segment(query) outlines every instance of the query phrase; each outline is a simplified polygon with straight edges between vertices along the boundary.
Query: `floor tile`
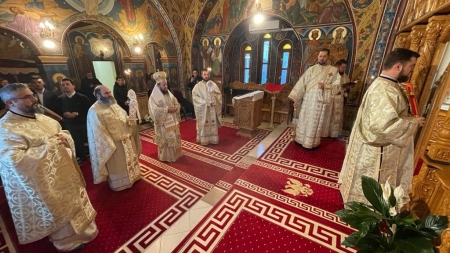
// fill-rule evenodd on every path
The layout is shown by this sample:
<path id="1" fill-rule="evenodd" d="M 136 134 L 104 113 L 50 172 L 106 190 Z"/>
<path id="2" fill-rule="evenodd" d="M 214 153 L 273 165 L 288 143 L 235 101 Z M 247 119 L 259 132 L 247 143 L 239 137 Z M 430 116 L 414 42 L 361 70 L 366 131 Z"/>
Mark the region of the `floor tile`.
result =
<path id="1" fill-rule="evenodd" d="M 214 205 L 224 196 L 226 192 L 219 188 L 215 187 L 209 191 L 201 200 L 213 206 Z"/>
<path id="2" fill-rule="evenodd" d="M 212 208 L 212 206 L 211 206 L 209 207 L 208 207 L 192 210 L 189 211 L 190 217 L 190 224 L 192 230 L 206 215 Z"/>
<path id="3" fill-rule="evenodd" d="M 175 247 L 189 234 L 188 230 L 187 232 L 183 232 L 175 234 L 170 235 L 166 235 L 162 236 L 161 243 L 160 253 L 168 253 L 172 252 Z"/>
<path id="4" fill-rule="evenodd" d="M 190 231 L 190 222 L 189 211 L 187 211 L 183 216 L 176 221 L 168 230 L 164 232 L 163 236 L 167 235 L 176 234 L 182 232 Z"/>
<path id="5" fill-rule="evenodd" d="M 145 250 L 144 253 L 159 253 L 161 248 L 161 245 L 162 237 L 160 237 L 150 245 L 150 247 Z"/>

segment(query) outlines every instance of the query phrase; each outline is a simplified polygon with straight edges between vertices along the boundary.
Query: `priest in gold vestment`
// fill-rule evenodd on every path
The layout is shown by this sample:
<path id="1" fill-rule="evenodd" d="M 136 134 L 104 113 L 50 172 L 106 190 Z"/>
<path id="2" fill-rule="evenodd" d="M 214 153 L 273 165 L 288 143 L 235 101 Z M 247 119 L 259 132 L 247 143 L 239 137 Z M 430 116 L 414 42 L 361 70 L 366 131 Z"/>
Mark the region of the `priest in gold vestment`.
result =
<path id="1" fill-rule="evenodd" d="M 116 100 L 112 97 L 111 92 L 106 86 L 100 85 L 95 88 L 94 94 L 98 100 L 91 106 L 88 112 L 87 121 L 88 136 L 91 164 L 95 185 L 108 180 L 110 188 L 115 191 L 120 191 L 126 189 L 131 188 L 133 184 L 141 178 L 140 166 L 138 159 L 141 151 L 140 140 L 133 134 L 136 121 L 130 121 L 125 111 L 117 104 Z"/>
<path id="2" fill-rule="evenodd" d="M 294 108 L 299 111 L 297 124 L 294 128 L 294 141 L 308 149 L 315 148 L 320 144 L 320 140 L 325 113 L 325 108 L 324 104 L 328 104 L 339 89 L 340 85 L 340 78 L 336 67 L 327 64 L 329 54 L 329 50 L 325 48 L 319 52 L 318 59 L 318 63 L 307 70 L 298 81 L 291 92 L 288 97 L 294 102 Z"/>
<path id="3" fill-rule="evenodd" d="M 201 74 L 203 80 L 197 83 L 197 84 L 192 91 L 192 95 L 196 118 L 196 126 L 197 134 L 196 141 L 202 145 L 215 144 L 219 143 L 218 129 L 221 125 L 221 121 L 222 99 L 221 92 L 218 87 L 213 81 L 209 80 L 209 71 L 204 69 Z"/>
<path id="4" fill-rule="evenodd" d="M 383 69 L 380 77 L 376 78 L 369 88 L 364 96 L 349 140 L 349 144 L 339 179 L 340 189 L 344 202 L 355 201 L 368 203 L 362 192 L 361 179 L 363 175 L 373 178 L 381 183 L 388 181 L 391 186 L 395 187 L 401 185 L 406 193 L 411 187 L 411 182 L 413 174 L 413 156 L 414 152 L 413 141 L 417 128 L 423 125 L 425 118 L 411 116 L 408 98 L 405 94 L 400 83 L 406 81 L 415 64 L 419 54 L 408 49 L 398 48 L 388 54 L 383 64 Z M 404 194 L 404 201 L 408 201 L 408 195 Z"/>
<path id="5" fill-rule="evenodd" d="M 169 90 L 167 86 L 166 73 L 162 71 L 153 74 L 153 78 L 155 79 L 156 83 L 149 99 L 149 112 L 154 124 L 155 135 L 154 140 L 158 147 L 158 157 L 160 161 L 174 162 L 182 155 L 181 146 L 181 138 L 179 129 L 180 113 L 180 106 L 177 100 Z"/>
<path id="6" fill-rule="evenodd" d="M 60 124 L 51 118 L 41 114 L 35 114 L 38 110 L 38 101 L 36 97 L 26 84 L 9 84 L 0 90 L 0 97 L 10 109 L 0 121 L 0 173 L 18 238 L 20 244 L 27 244 L 41 239 L 48 236 L 58 251 L 67 252 L 82 247 L 84 243 L 91 241 L 97 236 L 98 231 L 94 221 L 96 213 L 91 204 L 85 188 L 86 186 L 82 173 L 76 161 L 74 143 L 69 133 L 62 130 Z"/>

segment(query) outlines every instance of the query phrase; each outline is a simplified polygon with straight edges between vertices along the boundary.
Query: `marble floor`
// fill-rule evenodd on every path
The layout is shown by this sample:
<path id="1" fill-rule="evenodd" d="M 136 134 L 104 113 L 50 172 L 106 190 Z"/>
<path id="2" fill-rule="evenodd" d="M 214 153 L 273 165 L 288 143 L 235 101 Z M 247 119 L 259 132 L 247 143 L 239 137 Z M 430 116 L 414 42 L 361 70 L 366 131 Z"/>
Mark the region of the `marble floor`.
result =
<path id="1" fill-rule="evenodd" d="M 198 202 L 188 211 L 148 248 L 144 253 L 167 253 L 172 251 L 205 216 L 220 199 L 227 193 L 220 188 L 214 187 Z M 251 164 L 260 156 L 264 153 L 264 152 L 278 137 L 288 126 L 285 124 L 275 124 L 275 129 L 262 141 L 252 150 L 248 154 L 242 161 L 243 163 Z M 269 122 L 263 122 L 259 128 L 262 129 L 269 129 Z M 224 117 L 223 121 L 233 123 L 233 117 Z M 140 125 L 142 129 L 148 128 L 148 125 Z"/>

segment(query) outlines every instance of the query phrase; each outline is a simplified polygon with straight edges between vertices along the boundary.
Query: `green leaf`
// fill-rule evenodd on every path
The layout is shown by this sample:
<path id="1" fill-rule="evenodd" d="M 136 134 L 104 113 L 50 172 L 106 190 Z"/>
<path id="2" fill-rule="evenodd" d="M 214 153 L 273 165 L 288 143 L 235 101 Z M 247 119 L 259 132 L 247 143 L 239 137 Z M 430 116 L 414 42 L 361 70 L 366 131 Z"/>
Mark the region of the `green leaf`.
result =
<path id="1" fill-rule="evenodd" d="M 350 208 L 350 209 L 354 211 L 361 210 L 372 210 L 365 204 L 360 202 L 352 201 L 350 202 L 346 202 L 345 205 Z"/>
<path id="2" fill-rule="evenodd" d="M 396 245 L 397 249 L 401 250 L 404 252 L 425 253 L 434 253 L 433 245 L 432 244 L 428 239 L 422 237 L 419 237 L 415 238 L 401 239 L 395 240 L 394 244 Z"/>
<path id="3" fill-rule="evenodd" d="M 428 239 L 434 239 L 438 237 L 437 233 L 433 230 L 428 228 L 419 228 L 421 229 L 411 226 L 405 226 L 402 230 L 406 232 L 402 233 L 400 231 L 397 233 L 397 237 L 403 239 L 415 237 L 424 237 Z"/>
<path id="4" fill-rule="evenodd" d="M 360 238 L 360 236 L 359 231 L 358 231 L 351 234 L 347 237 L 345 239 L 341 244 L 346 247 L 351 247 L 355 246 Z"/>
<path id="5" fill-rule="evenodd" d="M 371 203 L 375 210 L 379 212 L 384 216 L 388 216 L 389 214 L 389 207 L 388 205 L 383 198 L 382 188 L 378 182 L 372 178 L 366 176 L 362 176 L 362 188 L 364 195 L 369 202 Z"/>
<path id="6" fill-rule="evenodd" d="M 438 234 L 440 235 L 444 229 L 446 229 L 448 226 L 448 217 L 446 216 L 444 216 L 430 215 L 426 217 L 426 218 L 419 221 L 418 226 L 420 228 L 428 228 L 433 230 Z"/>
<path id="7" fill-rule="evenodd" d="M 348 224 L 352 227 L 358 230 L 368 231 L 371 227 L 375 227 L 379 223 L 379 219 L 373 215 L 369 215 L 366 211 L 357 212 L 350 210 L 340 210 L 336 212 L 336 214 L 340 219 Z"/>

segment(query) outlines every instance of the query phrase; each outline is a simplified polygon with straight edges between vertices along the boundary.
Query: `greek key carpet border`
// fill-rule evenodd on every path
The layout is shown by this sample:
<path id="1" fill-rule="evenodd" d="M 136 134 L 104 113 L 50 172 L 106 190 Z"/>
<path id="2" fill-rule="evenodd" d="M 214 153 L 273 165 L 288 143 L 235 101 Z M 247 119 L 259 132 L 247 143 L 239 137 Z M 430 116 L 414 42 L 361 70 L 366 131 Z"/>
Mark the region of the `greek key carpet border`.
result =
<path id="1" fill-rule="evenodd" d="M 268 169 L 282 173 L 287 175 L 296 177 L 312 182 L 328 187 L 339 190 L 339 184 L 336 182 L 332 182 L 325 179 L 320 178 L 301 173 L 295 170 L 290 169 L 272 164 L 263 162 L 258 160 L 257 159 L 254 163 L 254 164 L 265 168 Z M 326 176 L 328 175 L 318 174 L 322 176 Z M 322 172 L 324 171 L 320 171 L 318 172 Z"/>
<path id="2" fill-rule="evenodd" d="M 119 253 L 143 252 L 147 248 L 172 225 L 188 210 L 200 199 L 203 195 L 183 183 L 166 176 L 146 166 L 141 166 L 141 170 L 143 175 L 143 179 L 163 191 L 170 193 L 174 197 L 178 200 L 170 208 L 156 218 L 153 222 L 149 224 L 140 231 L 118 249 L 114 252 Z"/>
<path id="3" fill-rule="evenodd" d="M 333 182 L 337 182 L 339 177 L 339 172 L 334 171 L 326 168 L 319 167 L 312 165 L 281 157 L 281 156 L 288 146 L 291 141 L 291 128 L 287 128 L 279 137 L 260 158 L 259 160 L 268 162 L 273 163 L 277 165 L 286 167 L 288 168 L 306 172 L 307 173 L 319 176 L 324 177 L 333 181 Z"/>
<path id="4" fill-rule="evenodd" d="M 177 169 L 145 155 L 141 154 L 140 159 L 149 163 L 156 167 L 161 169 L 167 172 L 185 180 L 193 184 L 207 192 L 212 189 L 214 185 L 210 183 L 184 172 Z M 141 166 L 143 166 L 142 163 Z"/>
<path id="5" fill-rule="evenodd" d="M 262 195 L 269 198 L 282 203 L 296 208 L 304 211 L 308 213 L 329 221 L 334 223 L 351 229 L 351 227 L 344 222 L 341 221 L 337 215 L 333 213 L 314 206 L 303 202 L 275 192 L 271 191 L 267 189 L 251 183 L 244 180 L 238 179 L 235 183 L 235 185 L 239 186 Z"/>
<path id="6" fill-rule="evenodd" d="M 342 232 L 312 220 L 307 219 L 295 213 L 273 205 L 265 201 L 240 191 L 234 189 L 225 197 L 224 201 L 220 202 L 210 214 L 191 235 L 180 244 L 178 252 L 211 252 L 221 240 L 229 228 L 238 217 L 241 212 L 245 211 L 264 219 L 283 228 L 330 249 L 336 252 L 344 253 L 349 252 L 354 252 L 357 250 L 344 248 L 341 243 L 347 235 Z"/>
<path id="7" fill-rule="evenodd" d="M 234 165 L 241 168 L 247 168 L 248 165 L 240 162 L 244 157 L 266 137 L 270 132 L 266 130 L 261 130 L 255 137 L 247 142 L 247 143 L 232 154 L 229 154 L 206 147 L 199 144 L 193 143 L 186 141 L 182 140 L 182 148 L 193 152 L 200 153 L 204 156 L 206 156 L 226 162 L 232 163 Z M 152 143 L 153 143 L 154 132 L 153 128 L 149 129 L 143 130 L 140 133 L 140 139 Z"/>

